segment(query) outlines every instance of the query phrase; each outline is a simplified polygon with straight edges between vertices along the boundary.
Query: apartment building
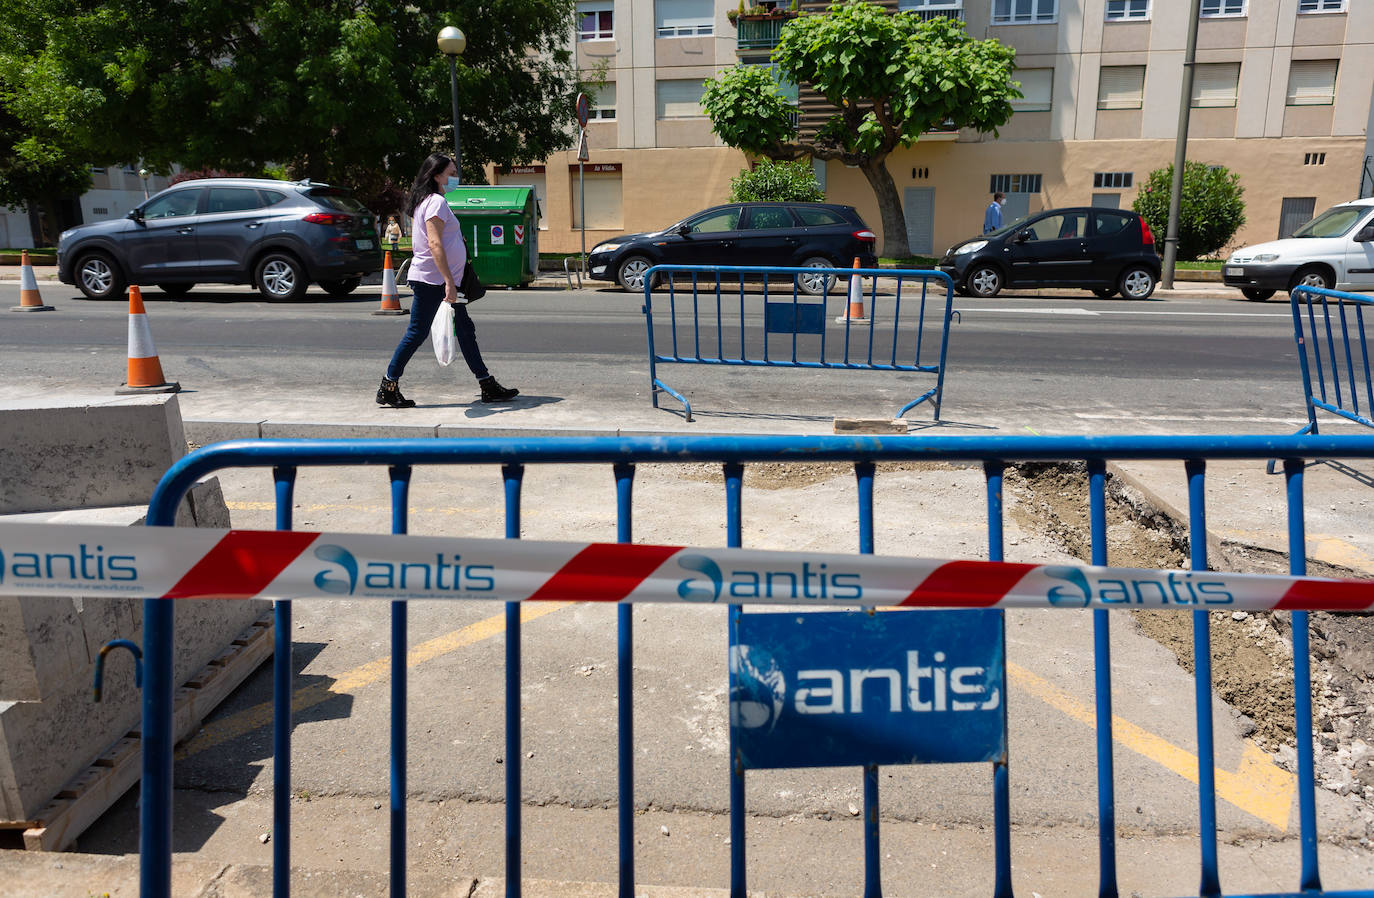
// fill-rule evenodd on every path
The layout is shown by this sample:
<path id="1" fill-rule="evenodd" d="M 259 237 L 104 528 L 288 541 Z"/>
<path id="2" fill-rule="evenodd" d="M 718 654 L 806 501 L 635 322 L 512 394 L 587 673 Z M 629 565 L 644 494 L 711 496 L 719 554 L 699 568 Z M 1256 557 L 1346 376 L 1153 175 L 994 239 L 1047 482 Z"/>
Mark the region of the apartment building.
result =
<path id="1" fill-rule="evenodd" d="M 1057 206 L 1087 204 L 1128 207 L 1150 171 L 1172 162 L 1181 95 L 1189 0 L 883 0 L 895 13 L 962 18 L 974 38 L 994 38 L 1016 49 L 1022 93 L 1014 117 L 996 136 L 968 131 L 931 134 L 887 160 L 903 199 L 912 252 L 938 255 L 953 241 L 977 232 L 991 191 L 1008 193 L 1008 216 Z M 1374 192 L 1374 0 L 1201 0 L 1188 159 L 1225 165 L 1239 174 L 1246 193 L 1248 222 L 1237 239 L 1249 243 L 1285 235 L 1327 205 Z M 608 235 L 656 229 L 728 197 L 730 181 L 748 162 L 740 152 L 721 145 L 700 107 L 701 80 L 735 64 L 765 64 L 785 19 L 730 20 L 739 0 L 579 0 L 574 38 L 579 66 L 587 76 L 602 78 L 587 129 L 589 160 L 583 168 L 588 247 Z M 541 248 L 573 253 L 581 247 L 578 154 L 572 149 L 520 170 L 490 172 L 498 183 L 534 183 L 543 206 Z M 881 224 L 873 194 L 859 170 L 831 161 L 815 165 L 828 199 L 857 206 L 871 225 Z M 796 92 L 803 131 L 825 117 L 824 101 L 801 86 Z M 826 3 L 804 2 L 801 9 L 822 11 Z"/>

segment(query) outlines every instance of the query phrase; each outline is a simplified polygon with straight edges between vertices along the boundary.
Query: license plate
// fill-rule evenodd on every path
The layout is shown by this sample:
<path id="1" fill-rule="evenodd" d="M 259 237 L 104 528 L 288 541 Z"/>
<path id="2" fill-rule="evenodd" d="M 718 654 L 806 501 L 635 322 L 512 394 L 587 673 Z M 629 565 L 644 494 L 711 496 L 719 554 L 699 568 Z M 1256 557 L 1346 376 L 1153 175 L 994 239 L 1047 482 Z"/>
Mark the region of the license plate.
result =
<path id="1" fill-rule="evenodd" d="M 1228 276 L 1243 277 L 1245 272 L 1244 267 L 1225 267 L 1224 274 Z"/>
<path id="2" fill-rule="evenodd" d="M 357 240 L 357 248 L 360 250 L 365 250 L 372 249 L 374 245 L 373 241 L 369 240 Z"/>

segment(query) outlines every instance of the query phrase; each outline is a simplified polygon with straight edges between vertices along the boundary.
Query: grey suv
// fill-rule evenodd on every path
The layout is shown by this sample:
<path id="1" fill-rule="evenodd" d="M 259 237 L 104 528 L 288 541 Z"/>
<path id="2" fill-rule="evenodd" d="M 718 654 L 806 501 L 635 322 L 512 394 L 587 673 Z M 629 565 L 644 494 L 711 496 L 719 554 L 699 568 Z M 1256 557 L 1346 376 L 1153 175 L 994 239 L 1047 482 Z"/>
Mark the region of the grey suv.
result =
<path id="1" fill-rule="evenodd" d="M 268 299 L 296 299 L 304 294 L 309 282 L 316 282 L 333 296 L 345 296 L 356 288 L 364 276 L 382 268 L 382 259 L 375 217 L 348 190 L 307 180 L 294 182 L 260 179 L 220 178 L 181 182 L 149 198 L 123 218 L 80 226 L 62 233 L 58 247 L 59 280 L 77 286 L 91 299 L 107 299 L 121 296 L 127 284 L 155 285 L 174 297 L 186 294 L 196 283 L 253 283 Z"/>

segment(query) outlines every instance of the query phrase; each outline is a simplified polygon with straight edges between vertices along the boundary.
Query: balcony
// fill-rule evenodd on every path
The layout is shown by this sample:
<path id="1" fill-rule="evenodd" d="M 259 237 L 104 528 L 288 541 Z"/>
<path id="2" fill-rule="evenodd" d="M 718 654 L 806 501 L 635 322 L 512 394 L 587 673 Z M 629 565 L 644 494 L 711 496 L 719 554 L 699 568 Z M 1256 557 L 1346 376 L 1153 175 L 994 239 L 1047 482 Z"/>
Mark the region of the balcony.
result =
<path id="1" fill-rule="evenodd" d="M 777 45 L 783 25 L 792 17 L 763 17 L 753 18 L 740 16 L 735 23 L 737 28 L 737 51 L 770 50 Z"/>
<path id="2" fill-rule="evenodd" d="M 962 8 L 950 8 L 948 9 L 918 9 L 904 10 L 908 13 L 917 17 L 922 21 L 926 21 L 938 18 L 949 18 L 961 21 L 964 21 L 964 12 Z"/>

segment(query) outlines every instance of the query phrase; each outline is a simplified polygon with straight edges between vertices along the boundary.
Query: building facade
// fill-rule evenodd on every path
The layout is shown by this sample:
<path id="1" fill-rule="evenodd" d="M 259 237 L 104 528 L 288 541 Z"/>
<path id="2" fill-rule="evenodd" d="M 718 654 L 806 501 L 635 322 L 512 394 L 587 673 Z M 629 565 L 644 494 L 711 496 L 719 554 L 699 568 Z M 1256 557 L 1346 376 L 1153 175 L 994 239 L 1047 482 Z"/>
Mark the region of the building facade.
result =
<path id="1" fill-rule="evenodd" d="M 950 243 L 978 232 L 991 192 L 1007 193 L 1006 220 L 1047 207 L 1093 204 L 1128 207 L 1150 172 L 1173 161 L 1189 21 L 1187 0 L 883 0 L 896 13 L 961 18 L 974 38 L 994 38 L 1015 48 L 1023 98 L 1015 102 L 1016 114 L 997 136 L 969 131 L 933 134 L 889 157 L 888 166 L 902 195 L 911 250 L 919 255 L 939 255 Z M 656 229 L 728 197 L 730 180 L 749 163 L 741 152 L 721 145 L 700 107 L 701 80 L 739 63 L 764 64 L 785 19 L 730 17 L 739 0 L 579 0 L 574 39 L 580 70 L 605 84 L 592 98 L 587 162 L 579 176 L 576 149 L 553 155 L 540 165 L 489 173 L 496 183 L 534 183 L 543 207 L 540 243 L 545 251 L 575 253 L 581 249 L 581 215 L 585 206 L 587 246 L 614 234 Z M 1231 168 L 1244 186 L 1248 218 L 1237 243 L 1275 239 L 1331 204 L 1374 192 L 1374 149 L 1374 0 L 1201 0 L 1187 158 Z M 872 226 L 881 224 L 873 192 L 859 170 L 831 161 L 816 166 L 828 200 L 856 206 Z M 801 86 L 796 92 L 802 129 L 825 118 L 824 101 Z M 801 9 L 822 11 L 826 3 L 806 2 Z"/>
<path id="2" fill-rule="evenodd" d="M 77 225 L 123 217 L 148 196 L 165 188 L 170 184 L 167 176 L 150 174 L 146 179 L 141 178 L 135 166 L 92 167 L 92 188 L 78 198 L 61 200 L 57 211 L 58 221 L 44 224 L 37 209 L 11 209 L 0 206 L 0 248 L 33 248 L 37 246 L 55 246 L 60 231 Z"/>

